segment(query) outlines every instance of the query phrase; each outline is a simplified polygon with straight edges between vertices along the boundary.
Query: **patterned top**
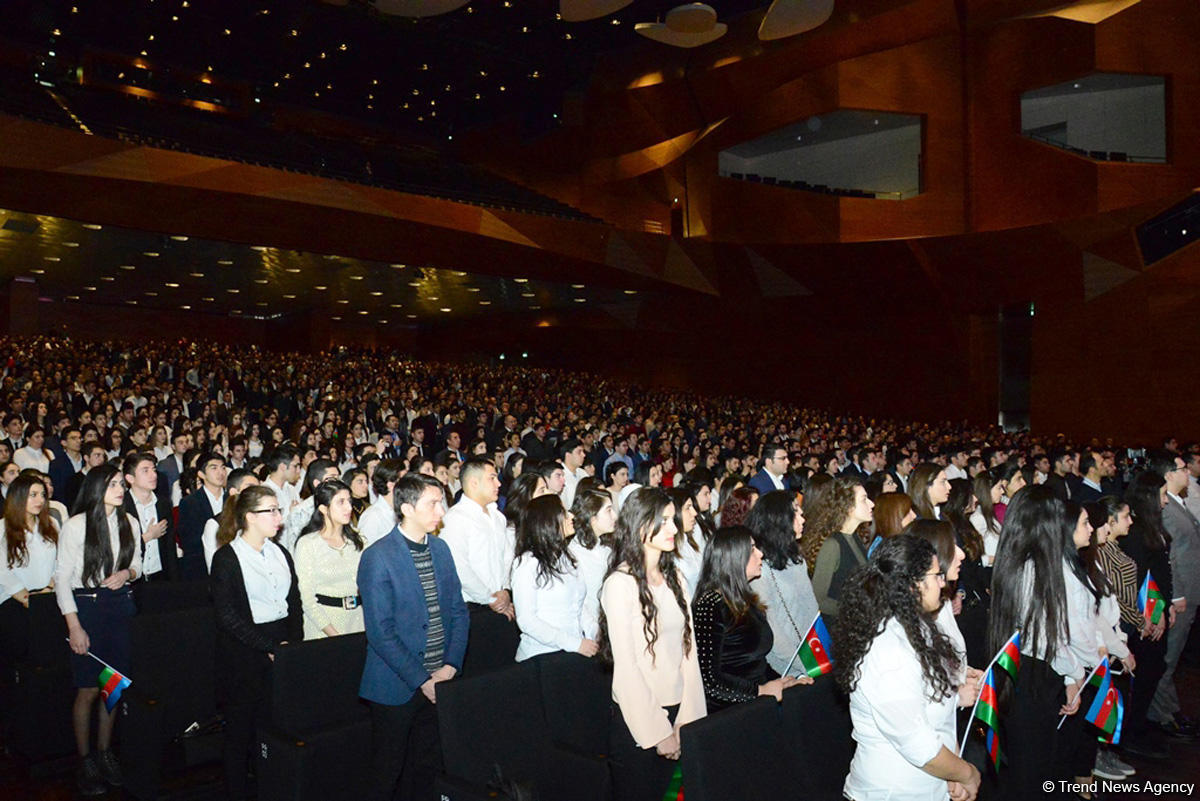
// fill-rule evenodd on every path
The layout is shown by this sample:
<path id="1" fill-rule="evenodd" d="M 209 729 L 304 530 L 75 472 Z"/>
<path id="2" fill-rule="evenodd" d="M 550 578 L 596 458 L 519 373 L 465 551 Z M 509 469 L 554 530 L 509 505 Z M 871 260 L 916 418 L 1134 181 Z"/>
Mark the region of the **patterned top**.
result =
<path id="1" fill-rule="evenodd" d="M 444 655 L 445 635 L 432 558 L 427 542 L 417 544 L 404 536 L 403 541 L 408 545 L 420 580 L 429 614 L 429 619 L 423 665 L 425 669 L 431 673 L 441 668 L 444 663 Z"/>
<path id="2" fill-rule="evenodd" d="M 1111 539 L 1098 549 L 1099 560 L 1106 576 L 1116 589 L 1116 596 L 1120 609 L 1121 620 L 1137 629 L 1142 627 L 1142 616 L 1138 609 L 1138 571 L 1136 563 Z"/>

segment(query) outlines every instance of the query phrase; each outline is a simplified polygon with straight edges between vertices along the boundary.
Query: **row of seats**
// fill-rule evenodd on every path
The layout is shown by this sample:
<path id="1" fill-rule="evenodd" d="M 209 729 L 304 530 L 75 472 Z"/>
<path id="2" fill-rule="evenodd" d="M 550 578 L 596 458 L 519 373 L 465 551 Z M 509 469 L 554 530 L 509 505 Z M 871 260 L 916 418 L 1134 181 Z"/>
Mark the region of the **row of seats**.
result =
<path id="1" fill-rule="evenodd" d="M 877 193 L 865 190 L 830 187 L 824 184 L 811 184 L 803 180 L 793 180 L 755 174 L 746 174 L 734 172 L 727 176 L 735 179 L 758 183 L 840 196 L 865 198 L 872 199 L 877 197 Z"/>
<path id="2" fill-rule="evenodd" d="M 445 765 L 438 789 L 444 801 L 483 801 L 496 798 L 496 777 L 530 788 L 541 801 L 611 801 L 607 758 L 611 676 L 600 662 L 562 651 L 440 685 L 437 708 Z M 220 676 L 214 671 L 215 621 L 204 583 L 145 585 L 138 594 L 140 612 L 132 621 L 131 685 L 122 697 L 117 733 L 127 792 L 140 799 L 156 799 L 165 785 L 192 767 L 219 762 L 223 738 L 215 697 Z M 264 717 L 258 729 L 257 777 L 259 801 L 348 800 L 363 797 L 370 772 L 371 728 L 366 705 L 357 696 L 366 649 L 365 634 L 288 644 L 277 651 Z M 815 800 L 839 798 L 852 751 L 847 706 L 828 676 L 811 685 L 788 689 L 781 705 L 768 698 L 724 710 L 682 728 L 682 770 L 687 801 L 723 801 L 764 796 Z M 11 749 L 33 761 L 71 753 L 70 705 L 73 694 L 66 656 L 65 628 L 51 594 L 32 598 L 30 650 L 8 690 L 5 739 Z"/>

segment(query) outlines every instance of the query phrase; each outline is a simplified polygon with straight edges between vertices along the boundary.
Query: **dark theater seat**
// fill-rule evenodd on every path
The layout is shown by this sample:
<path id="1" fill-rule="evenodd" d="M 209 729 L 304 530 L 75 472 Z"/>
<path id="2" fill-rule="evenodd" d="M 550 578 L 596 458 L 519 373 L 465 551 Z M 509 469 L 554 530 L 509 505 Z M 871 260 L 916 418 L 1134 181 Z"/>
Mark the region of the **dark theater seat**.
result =
<path id="1" fill-rule="evenodd" d="M 831 676 L 825 675 L 816 679 L 813 685 L 792 687 L 784 692 L 781 708 L 782 741 L 789 743 L 793 753 L 799 758 L 799 779 L 804 789 L 804 798 L 816 801 L 840 801 L 854 748 L 847 698 L 838 688 Z"/>
<path id="2" fill-rule="evenodd" d="M 359 799 L 366 793 L 370 766 L 371 732 L 367 706 L 357 698 L 366 652 L 366 636 L 360 633 L 290 644 L 277 650 L 270 683 L 268 720 L 259 726 L 258 783 L 260 801 L 327 801 Z"/>
<path id="3" fill-rule="evenodd" d="M 69 651 L 65 622 L 53 593 L 31 595 L 28 614 L 24 621 L 28 628 L 19 635 L 24 642 L 23 651 L 0 678 L 0 699 L 4 704 L 3 721 L 5 746 L 28 760 L 37 761 L 74 753 L 75 748 L 71 725 L 71 707 L 75 693 L 68 659 Z"/>
<path id="4" fill-rule="evenodd" d="M 473 678 L 451 681 L 439 688 L 437 708 L 446 774 L 439 782 L 439 792 L 446 801 L 465 801 L 487 797 L 487 786 L 498 766 L 506 779 L 532 784 L 540 801 L 605 801 L 609 796 L 608 766 L 605 760 L 553 743 L 543 708 L 538 666 L 535 659 Z"/>
<path id="5" fill-rule="evenodd" d="M 760 698 L 755 701 L 727 708 L 683 727 L 681 733 L 683 789 L 687 801 L 731 801 L 735 799 L 800 799 L 804 796 L 797 776 L 803 757 L 793 743 L 786 742 L 782 736 L 780 705 L 771 698 Z"/>

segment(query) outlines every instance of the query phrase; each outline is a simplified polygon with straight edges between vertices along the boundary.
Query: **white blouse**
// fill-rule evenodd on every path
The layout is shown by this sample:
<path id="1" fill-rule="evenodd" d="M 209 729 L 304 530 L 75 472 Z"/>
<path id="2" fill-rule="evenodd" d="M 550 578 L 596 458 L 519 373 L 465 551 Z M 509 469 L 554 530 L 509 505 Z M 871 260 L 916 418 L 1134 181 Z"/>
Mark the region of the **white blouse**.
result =
<path id="1" fill-rule="evenodd" d="M 43 538 L 35 523 L 34 530 L 26 532 L 25 540 L 28 553 L 23 562 L 10 567 L 6 555 L 0 556 L 0 603 L 3 603 L 22 590 L 33 592 L 49 586 L 54 577 L 56 566 L 57 546 Z"/>
<path id="2" fill-rule="evenodd" d="M 206 521 L 201 540 L 207 571 L 211 573 L 212 560 L 217 548 L 216 534 L 219 528 L 219 521 L 215 518 L 211 518 Z"/>
<path id="3" fill-rule="evenodd" d="M 83 588 L 84 544 L 86 529 L 86 515 L 81 513 L 70 517 L 64 525 L 59 537 L 54 581 L 58 605 L 63 616 L 78 612 L 72 590 Z M 132 558 L 129 567 L 135 579 L 142 575 L 141 549 L 136 545 L 141 533 L 139 520 L 126 513 L 134 541 Z M 107 516 L 114 570 L 117 564 L 120 551 L 120 539 L 116 510 Z"/>
<path id="4" fill-rule="evenodd" d="M 562 574 L 547 580 L 538 578 L 539 563 L 531 553 L 524 553 L 517 560 L 512 572 L 512 598 L 517 624 L 521 634 L 515 658 L 518 662 L 541 654 L 559 651 L 577 652 L 583 639 L 594 637 L 597 626 L 595 619 L 587 620 L 585 606 L 586 582 L 566 559 L 559 560 Z"/>
<path id="5" fill-rule="evenodd" d="M 347 540 L 340 549 L 332 547 L 317 531 L 299 538 L 293 547 L 294 558 L 303 612 L 304 640 L 325 638 L 324 627 L 332 625 L 340 635 L 365 631 L 364 613 L 361 605 L 351 610 L 317 603 L 317 594 L 340 598 L 358 595 L 357 575 L 361 552 Z"/>
<path id="6" fill-rule="evenodd" d="M 598 543 L 590 549 L 581 545 L 575 537 L 568 543 L 568 551 L 576 560 L 578 573 L 585 583 L 584 614 L 589 619 L 598 621 L 600 610 L 600 594 L 604 579 L 607 573 L 611 551 L 610 547 Z"/>
<path id="7" fill-rule="evenodd" d="M 857 801 L 944 801 L 948 796 L 947 782 L 924 771 L 922 767 L 939 754 L 942 747 L 955 751 L 957 694 L 953 692 L 933 702 L 918 657 L 900 623 L 892 617 L 873 642 L 859 666 L 859 680 L 849 699 L 854 741 L 858 743 L 843 790 L 844 795 Z"/>
<path id="8" fill-rule="evenodd" d="M 675 563 L 684 581 L 685 587 L 689 596 L 694 596 L 701 572 L 703 560 L 703 554 L 706 543 L 703 536 L 703 530 L 699 525 L 695 525 L 691 533 L 697 542 L 697 548 L 693 549 L 688 543 L 686 535 L 680 534 L 676 536 Z"/>
<path id="9" fill-rule="evenodd" d="M 229 545 L 237 556 L 242 573 L 253 622 L 258 625 L 286 618 L 288 613 L 287 597 L 291 587 L 291 573 L 282 549 L 271 540 L 266 540 L 261 551 L 257 551 L 239 535 Z"/>

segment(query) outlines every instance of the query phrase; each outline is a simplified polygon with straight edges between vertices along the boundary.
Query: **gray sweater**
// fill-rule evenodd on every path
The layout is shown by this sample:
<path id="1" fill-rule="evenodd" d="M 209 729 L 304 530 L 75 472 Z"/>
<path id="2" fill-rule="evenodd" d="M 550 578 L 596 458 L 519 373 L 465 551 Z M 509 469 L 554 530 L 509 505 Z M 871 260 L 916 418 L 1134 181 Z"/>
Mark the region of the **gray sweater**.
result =
<path id="1" fill-rule="evenodd" d="M 762 567 L 762 575 L 752 587 L 766 607 L 766 616 L 774 637 L 774 645 L 767 657 L 768 665 L 781 675 L 795 653 L 808 629 L 818 613 L 818 604 L 808 574 L 806 565 L 803 560 L 780 571 L 773 570 L 766 562 Z M 798 660 L 792 665 L 791 676 L 800 675 L 800 664 Z"/>

